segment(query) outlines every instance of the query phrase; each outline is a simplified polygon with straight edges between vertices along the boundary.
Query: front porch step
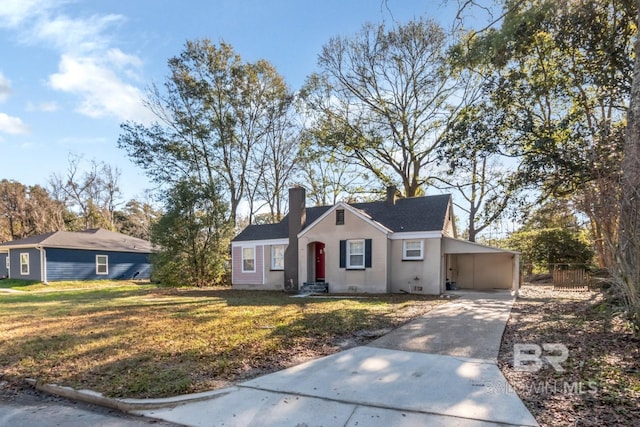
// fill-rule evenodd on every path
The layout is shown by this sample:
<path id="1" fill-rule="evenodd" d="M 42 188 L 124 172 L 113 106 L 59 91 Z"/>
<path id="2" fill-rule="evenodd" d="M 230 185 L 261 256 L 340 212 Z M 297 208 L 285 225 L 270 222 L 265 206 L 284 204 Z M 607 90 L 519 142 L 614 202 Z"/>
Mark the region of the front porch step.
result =
<path id="1" fill-rule="evenodd" d="M 300 289 L 300 293 L 329 293 L 329 282 L 304 282 Z"/>

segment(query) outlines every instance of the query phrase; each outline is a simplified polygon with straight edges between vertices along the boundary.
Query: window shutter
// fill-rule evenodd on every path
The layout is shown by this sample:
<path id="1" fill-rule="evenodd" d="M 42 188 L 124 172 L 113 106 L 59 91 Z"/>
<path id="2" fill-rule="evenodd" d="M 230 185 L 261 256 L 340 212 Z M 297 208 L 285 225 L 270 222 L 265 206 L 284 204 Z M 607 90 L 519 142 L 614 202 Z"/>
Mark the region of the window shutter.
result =
<path id="1" fill-rule="evenodd" d="M 339 245 L 339 256 L 340 258 L 339 263 L 339 267 L 342 268 L 346 268 L 346 245 L 347 241 L 345 240 L 340 240 Z"/>
<path id="2" fill-rule="evenodd" d="M 371 268 L 372 266 L 372 239 L 366 239 L 365 242 L 365 268 Z"/>

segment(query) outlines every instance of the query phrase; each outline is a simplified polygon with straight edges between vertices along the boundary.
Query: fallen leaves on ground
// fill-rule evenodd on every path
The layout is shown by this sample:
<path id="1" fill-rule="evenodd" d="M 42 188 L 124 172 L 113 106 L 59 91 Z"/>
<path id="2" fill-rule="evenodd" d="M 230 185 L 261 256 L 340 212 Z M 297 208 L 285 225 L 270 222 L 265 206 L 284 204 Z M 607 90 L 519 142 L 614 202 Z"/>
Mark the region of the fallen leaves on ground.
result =
<path id="1" fill-rule="evenodd" d="M 601 292 L 590 291 L 582 292 L 554 290 L 551 284 L 527 284 L 521 290 L 504 333 L 499 358 L 499 365 L 510 386 L 503 389 L 503 392 L 517 392 L 541 426 L 623 426 L 640 425 L 640 340 L 634 337 L 629 327 L 604 298 Z M 529 373 L 514 365 L 514 344 L 534 344 L 540 346 L 541 369 Z M 562 356 L 559 350 L 546 351 L 541 347 L 545 344 L 563 344 L 568 350 L 568 358 L 559 364 L 564 371 L 557 371 L 545 356 Z"/>

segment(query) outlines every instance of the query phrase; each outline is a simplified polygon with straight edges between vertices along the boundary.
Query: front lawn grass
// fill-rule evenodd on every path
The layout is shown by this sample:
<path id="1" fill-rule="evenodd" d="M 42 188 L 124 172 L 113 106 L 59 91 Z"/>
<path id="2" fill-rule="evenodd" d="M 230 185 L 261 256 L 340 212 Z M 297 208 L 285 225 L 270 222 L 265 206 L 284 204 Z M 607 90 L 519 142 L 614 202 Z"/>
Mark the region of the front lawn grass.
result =
<path id="1" fill-rule="evenodd" d="M 108 287 L 117 287 L 150 285 L 148 280 L 121 280 L 117 281 L 105 280 L 67 281 L 45 283 L 38 281 L 14 279 L 5 279 L 0 281 L 0 289 L 8 289 L 16 291 L 31 292 L 52 292 L 64 290 L 87 289 L 102 289 Z"/>
<path id="2" fill-rule="evenodd" d="M 306 360 L 339 351 L 338 343 L 356 336 L 362 339 L 358 331 L 372 331 L 392 328 L 426 312 L 443 301 L 437 298 L 412 295 L 387 295 L 358 298 L 293 298 L 281 292 L 256 292 L 221 289 L 160 288 L 147 284 L 101 282 L 85 290 L 62 284 L 48 288 L 50 292 L 0 293 L 0 366 L 6 378 L 34 378 L 44 382 L 95 390 L 114 397 L 161 397 L 220 388 L 233 382 L 294 365 Z"/>

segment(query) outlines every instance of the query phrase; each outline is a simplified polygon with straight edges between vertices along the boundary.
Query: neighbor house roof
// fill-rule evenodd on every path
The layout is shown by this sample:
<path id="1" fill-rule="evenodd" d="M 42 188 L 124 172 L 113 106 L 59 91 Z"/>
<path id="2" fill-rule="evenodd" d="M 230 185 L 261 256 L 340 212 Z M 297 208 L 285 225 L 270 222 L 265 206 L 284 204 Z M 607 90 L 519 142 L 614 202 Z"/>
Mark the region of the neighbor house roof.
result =
<path id="1" fill-rule="evenodd" d="M 373 220 L 394 232 L 417 232 L 440 231 L 444 229 L 447 212 L 451 198 L 450 194 L 438 195 L 398 199 L 393 206 L 385 201 L 381 201 L 358 203 L 349 203 L 350 206 L 363 212 Z M 234 238 L 233 241 L 246 241 L 280 239 L 288 238 L 288 214 L 279 224 L 250 225 Z M 304 230 L 326 212 L 334 206 L 306 207 L 306 220 L 301 230 Z"/>
<path id="2" fill-rule="evenodd" d="M 127 252 L 148 253 L 152 252 L 150 242 L 145 240 L 99 228 L 97 229 L 89 229 L 81 232 L 59 231 L 42 234 L 0 244 L 0 249 L 9 249 L 17 247 L 35 247 L 77 249 L 92 250 L 99 250 L 121 252 Z"/>

